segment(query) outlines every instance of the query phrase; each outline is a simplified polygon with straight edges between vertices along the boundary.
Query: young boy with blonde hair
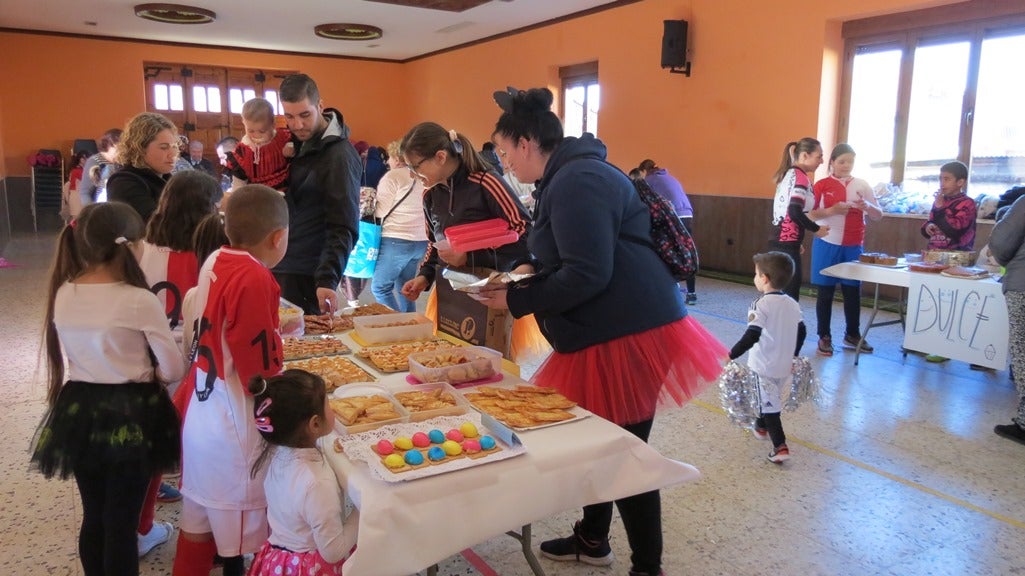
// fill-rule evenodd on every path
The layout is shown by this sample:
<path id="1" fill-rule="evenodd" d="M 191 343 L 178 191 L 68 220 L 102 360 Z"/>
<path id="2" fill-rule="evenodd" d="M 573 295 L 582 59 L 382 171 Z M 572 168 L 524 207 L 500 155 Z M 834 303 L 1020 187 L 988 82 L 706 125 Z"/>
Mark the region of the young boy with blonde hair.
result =
<path id="1" fill-rule="evenodd" d="M 755 266 L 754 285 L 763 294 L 752 303 L 748 316 L 748 329 L 731 350 L 729 356 L 732 361 L 749 351 L 748 366 L 758 377 L 761 413 L 752 432 L 759 440 L 771 439 L 774 448 L 767 458 L 772 462 L 781 463 L 789 459 L 789 452 L 781 422 L 780 413 L 783 406 L 783 391 L 791 388 L 793 358 L 798 355 L 807 334 L 799 304 L 784 291 L 795 271 L 794 261 L 787 253 L 775 251 L 755 255 L 753 259 Z"/>
<path id="2" fill-rule="evenodd" d="M 291 142 L 291 133 L 286 129 L 275 129 L 275 107 L 265 98 L 254 98 L 244 102 L 242 110 L 242 118 L 245 134 L 234 151 L 227 154 L 227 165 L 233 176 L 232 186 L 233 190 L 245 184 L 262 184 L 283 192 L 287 189 L 288 171 L 288 159 L 293 156 L 294 147 Z"/>
<path id="3" fill-rule="evenodd" d="M 189 297 L 189 306 L 196 310 L 195 333 L 190 354 L 191 368 L 175 395 L 175 402 L 182 414 L 182 492 L 184 496 L 173 575 L 182 576 L 209 573 L 216 553 L 227 559 L 256 552 L 269 535 L 262 474 L 252 475 L 250 471 L 263 445 L 253 420 L 254 403 L 245 385 L 256 374 L 268 378 L 281 372 L 283 359 L 278 314 L 280 289 L 269 269 L 282 259 L 288 244 L 288 209 L 282 194 L 265 185 L 246 185 L 237 190 L 225 210 L 225 230 L 231 246 L 215 251 L 204 263 L 194 295 Z"/>

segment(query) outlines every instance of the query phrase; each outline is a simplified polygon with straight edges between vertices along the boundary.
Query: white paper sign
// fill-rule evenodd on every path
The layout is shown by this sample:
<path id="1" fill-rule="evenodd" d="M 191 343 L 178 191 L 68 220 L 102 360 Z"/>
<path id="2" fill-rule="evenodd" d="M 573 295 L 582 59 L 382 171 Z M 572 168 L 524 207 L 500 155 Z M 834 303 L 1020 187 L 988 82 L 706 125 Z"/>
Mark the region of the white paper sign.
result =
<path id="1" fill-rule="evenodd" d="M 910 283 L 904 348 L 946 357 L 1001 370 L 1007 367 L 1008 327 L 1006 303 L 999 284 L 991 281 L 958 279 L 934 274 L 912 273 Z"/>

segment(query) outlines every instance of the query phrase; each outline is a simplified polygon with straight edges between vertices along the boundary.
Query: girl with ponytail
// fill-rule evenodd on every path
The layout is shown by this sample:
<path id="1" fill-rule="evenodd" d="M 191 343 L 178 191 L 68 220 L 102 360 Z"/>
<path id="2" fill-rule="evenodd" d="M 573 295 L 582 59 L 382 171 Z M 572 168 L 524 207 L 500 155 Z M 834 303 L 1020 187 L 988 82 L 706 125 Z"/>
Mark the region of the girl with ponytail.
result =
<path id="1" fill-rule="evenodd" d="M 82 501 L 82 524 L 78 538 L 81 563 L 86 575 L 138 574 L 138 549 L 136 530 L 151 477 L 176 467 L 180 452 L 179 421 L 164 384 L 181 379 L 185 372 L 184 359 L 172 336 L 163 307 L 149 288 L 139 264 L 145 227 L 141 218 L 127 203 L 111 202 L 87 205 L 76 220 L 61 231 L 49 285 L 44 333 L 48 371 L 48 402 L 50 407 L 32 443 L 32 461 L 45 476 L 75 477 Z"/>
<path id="2" fill-rule="evenodd" d="M 506 182 L 479 153 L 472 142 L 464 135 L 431 122 L 425 122 L 413 127 L 401 141 L 400 150 L 413 177 L 422 180 L 424 187 L 423 204 L 427 219 L 428 247 L 416 276 L 403 285 L 401 292 L 409 301 L 415 301 L 423 291 L 433 284 L 440 268 L 469 266 L 492 268 L 502 272 L 533 273 L 532 257 L 526 243 L 532 226 L 528 212 Z M 447 227 L 494 219 L 503 218 L 520 237 L 516 242 L 495 248 L 461 252 L 437 245 L 445 238 Z M 545 353 L 548 349 L 533 320 L 513 326 L 512 348 L 502 352 L 512 359 Z M 430 316 L 435 315 L 436 297 L 432 294 L 426 313 Z"/>

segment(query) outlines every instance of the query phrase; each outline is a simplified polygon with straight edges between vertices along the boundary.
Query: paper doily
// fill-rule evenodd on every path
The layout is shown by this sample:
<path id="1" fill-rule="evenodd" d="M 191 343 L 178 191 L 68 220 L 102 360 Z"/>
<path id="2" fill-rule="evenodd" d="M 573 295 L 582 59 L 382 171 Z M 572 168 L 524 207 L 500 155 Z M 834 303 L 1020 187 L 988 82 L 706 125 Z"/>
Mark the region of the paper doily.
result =
<path id="1" fill-rule="evenodd" d="M 351 460 L 366 462 L 375 476 L 387 482 L 400 482 L 433 476 L 457 470 L 488 464 L 524 454 L 526 450 L 523 445 L 509 446 L 482 425 L 480 414 L 472 411 L 464 415 L 454 416 L 440 416 L 416 423 L 393 424 L 358 434 L 340 436 L 338 441 L 343 445 L 345 455 Z M 428 432 L 435 428 L 445 431 L 455 428 L 468 421 L 474 423 L 481 435 L 492 435 L 502 450 L 481 458 L 473 459 L 464 457 L 404 472 L 394 473 L 386 468 L 378 455 L 372 450 L 372 446 L 382 439 L 392 440 L 400 436 L 411 436 L 417 432 Z"/>

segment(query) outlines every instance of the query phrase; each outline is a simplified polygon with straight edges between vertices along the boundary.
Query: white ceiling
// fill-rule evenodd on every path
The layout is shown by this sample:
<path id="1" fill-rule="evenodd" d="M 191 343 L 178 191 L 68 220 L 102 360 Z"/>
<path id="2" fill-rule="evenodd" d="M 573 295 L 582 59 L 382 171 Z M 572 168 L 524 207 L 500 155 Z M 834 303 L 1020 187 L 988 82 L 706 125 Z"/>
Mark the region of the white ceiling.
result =
<path id="1" fill-rule="evenodd" d="M 0 0 L 0 28 L 21 29 L 306 53 L 403 60 L 608 4 L 615 0 L 494 0 L 463 12 L 453 12 L 407 7 L 361 0 L 172 0 L 176 3 L 208 9 L 217 13 L 216 22 L 196 25 L 173 25 L 144 20 L 134 15 L 133 6 L 148 0 Z M 383 29 L 383 38 L 371 41 L 342 41 L 319 38 L 313 34 L 314 25 L 339 22 L 375 25 Z"/>

